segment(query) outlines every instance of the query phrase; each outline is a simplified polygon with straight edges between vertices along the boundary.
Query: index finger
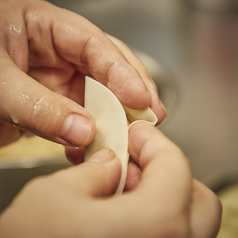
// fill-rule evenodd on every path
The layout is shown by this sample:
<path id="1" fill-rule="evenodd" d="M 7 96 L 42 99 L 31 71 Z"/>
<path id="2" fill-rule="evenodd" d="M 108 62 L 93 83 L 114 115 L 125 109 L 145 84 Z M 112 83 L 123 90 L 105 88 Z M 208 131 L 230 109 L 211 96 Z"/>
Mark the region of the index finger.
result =
<path id="1" fill-rule="evenodd" d="M 151 105 L 151 96 L 146 87 L 140 75 L 134 67 L 129 62 L 123 54 L 109 38 L 106 34 L 93 24 L 81 16 L 72 12 L 54 6 L 48 3 L 48 7 L 44 7 L 44 11 L 40 11 L 37 7 L 37 15 L 42 14 L 50 17 L 52 35 L 54 46 L 57 52 L 61 57 L 74 64 L 83 74 L 91 76 L 106 86 L 116 95 L 123 105 L 136 109 L 144 109 Z M 38 5 L 43 4 L 39 2 Z"/>
<path id="2" fill-rule="evenodd" d="M 181 209 L 187 209 L 191 199 L 192 183 L 192 178 L 189 163 L 180 149 L 167 138 L 157 129 L 142 122 L 138 122 L 131 126 L 129 133 L 129 152 L 133 159 L 138 163 L 142 170 L 142 175 L 141 180 L 135 191 L 137 193 L 143 194 L 149 200 L 156 200 L 161 210 L 168 214 L 168 212 L 177 213 L 181 212 Z"/>
<path id="3" fill-rule="evenodd" d="M 118 47 L 123 53 L 131 64 L 136 68 L 145 84 L 151 95 L 152 99 L 152 101 L 150 107 L 157 117 L 158 118 L 157 125 L 161 124 L 165 119 L 167 117 L 167 113 L 165 108 L 162 102 L 159 97 L 158 89 L 149 72 L 145 66 L 139 58 L 130 50 L 128 46 L 123 43 L 123 42 L 112 36 L 108 35 L 108 36 Z"/>

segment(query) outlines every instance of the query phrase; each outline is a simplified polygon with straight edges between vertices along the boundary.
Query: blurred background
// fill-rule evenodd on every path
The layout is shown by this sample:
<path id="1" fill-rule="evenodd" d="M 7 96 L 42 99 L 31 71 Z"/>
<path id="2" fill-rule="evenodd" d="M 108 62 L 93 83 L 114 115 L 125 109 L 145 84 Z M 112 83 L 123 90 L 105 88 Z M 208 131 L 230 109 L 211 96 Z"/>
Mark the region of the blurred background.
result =
<path id="1" fill-rule="evenodd" d="M 238 1 L 230 0 L 143 0 L 50 0 L 55 4 L 78 13 L 91 21 L 104 31 L 118 38 L 127 44 L 145 64 L 149 70 L 158 87 L 161 98 L 168 110 L 168 118 L 159 128 L 182 149 L 190 161 L 194 176 L 217 193 L 224 202 L 224 221 L 219 237 L 238 237 L 238 205 L 233 200 L 227 199 L 227 188 L 232 185 L 232 191 L 237 191 L 234 185 L 238 179 L 238 78 Z"/>

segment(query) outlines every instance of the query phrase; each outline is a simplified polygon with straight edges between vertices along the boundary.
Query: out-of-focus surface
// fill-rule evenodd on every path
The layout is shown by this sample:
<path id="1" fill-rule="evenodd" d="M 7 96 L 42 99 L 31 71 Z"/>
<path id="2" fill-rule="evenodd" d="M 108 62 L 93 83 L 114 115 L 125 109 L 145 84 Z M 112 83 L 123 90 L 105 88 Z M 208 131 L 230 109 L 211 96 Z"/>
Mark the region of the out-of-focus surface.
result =
<path id="1" fill-rule="evenodd" d="M 237 238 L 238 236 L 238 183 L 234 183 L 221 190 L 218 194 L 219 198 L 221 201 L 223 206 L 222 225 L 219 234 L 217 238 Z"/>
<path id="2" fill-rule="evenodd" d="M 63 146 L 46 140 L 35 136 L 29 137 L 23 137 L 17 141 L 13 143 L 6 146 L 0 148 L 0 212 L 6 207 L 25 184 L 27 182 L 31 179 L 37 176 L 44 175 L 51 173 L 57 170 L 65 168 L 70 166 L 70 164 L 65 157 L 64 152 Z"/>
<path id="3" fill-rule="evenodd" d="M 30 137 L 23 137 L 19 139 L 19 140 L 15 142 L 0 148 L 0 169 L 3 164 L 5 164 L 12 165 L 22 163 L 36 163 L 40 161 L 47 161 L 53 158 L 65 157 L 64 156 L 64 150 L 63 146 L 46 140 L 42 138 L 36 136 L 32 136 Z"/>

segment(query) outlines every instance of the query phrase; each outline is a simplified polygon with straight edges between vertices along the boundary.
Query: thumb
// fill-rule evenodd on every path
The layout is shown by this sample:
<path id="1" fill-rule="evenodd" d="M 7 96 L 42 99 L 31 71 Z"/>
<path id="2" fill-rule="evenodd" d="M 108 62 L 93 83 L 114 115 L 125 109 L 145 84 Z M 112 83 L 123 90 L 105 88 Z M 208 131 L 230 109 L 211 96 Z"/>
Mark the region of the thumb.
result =
<path id="1" fill-rule="evenodd" d="M 87 162 L 81 164 L 76 166 L 71 167 L 54 174 L 58 177 L 60 183 L 66 185 L 70 190 L 75 192 L 79 194 L 86 194 L 86 196 L 94 197 L 98 197 L 107 196 L 114 194 L 116 190 L 120 180 L 121 170 L 121 163 L 119 159 L 114 152 L 106 148 L 103 148 L 94 153 Z"/>
<path id="2" fill-rule="evenodd" d="M 12 62 L 8 62 L 5 67 L 1 67 L 0 86 L 0 121 L 10 124 L 31 132 L 42 137 L 65 145 L 84 146 L 91 142 L 95 132 L 95 123 L 91 115 L 81 106 L 68 98 L 65 97 L 50 90 L 33 79 L 15 66 Z"/>

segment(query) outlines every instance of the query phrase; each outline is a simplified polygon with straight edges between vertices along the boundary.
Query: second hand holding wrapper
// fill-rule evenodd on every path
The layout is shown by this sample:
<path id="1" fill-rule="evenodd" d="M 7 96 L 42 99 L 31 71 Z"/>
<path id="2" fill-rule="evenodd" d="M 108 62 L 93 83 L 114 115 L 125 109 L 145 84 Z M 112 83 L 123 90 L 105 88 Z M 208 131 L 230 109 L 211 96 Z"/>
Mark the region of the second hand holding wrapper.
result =
<path id="1" fill-rule="evenodd" d="M 85 107 L 93 116 L 96 123 L 96 131 L 95 136 L 93 140 L 85 149 L 85 153 L 84 158 L 86 160 L 99 149 L 103 147 L 106 147 L 114 151 L 114 152 L 119 158 L 122 164 L 122 172 L 120 182 L 116 191 L 116 194 L 122 194 L 125 184 L 127 172 L 127 167 L 129 158 L 128 149 L 128 130 L 130 126 L 136 121 L 143 120 L 154 126 L 157 122 L 157 117 L 150 108 L 143 110 L 136 110 L 128 108 L 122 105 L 115 95 L 106 87 L 92 78 L 86 77 L 85 80 Z"/>

